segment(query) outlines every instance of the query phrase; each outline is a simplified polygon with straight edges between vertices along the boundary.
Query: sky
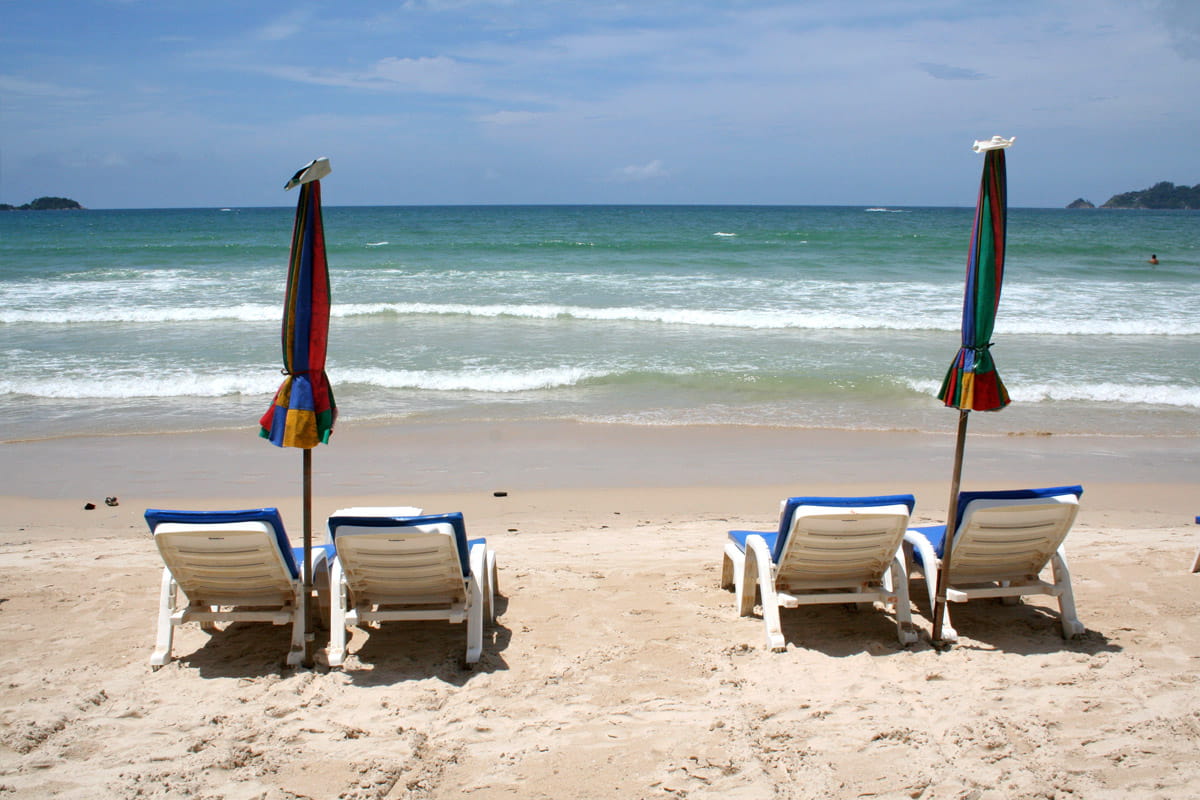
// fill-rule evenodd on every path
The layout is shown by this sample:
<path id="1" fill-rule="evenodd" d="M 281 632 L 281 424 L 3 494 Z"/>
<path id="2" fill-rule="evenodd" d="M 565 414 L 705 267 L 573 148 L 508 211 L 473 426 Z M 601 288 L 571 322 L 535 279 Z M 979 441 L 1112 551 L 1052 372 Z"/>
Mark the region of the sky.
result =
<path id="1" fill-rule="evenodd" d="M 1081 196 L 1099 205 L 1112 195 L 1162 182 L 1200 184 L 1200 3 L 1195 0 L 633 0 L 349 0 L 340 3 L 263 0 L 0 0 L 0 201 L 18 205 L 40 196 L 68 196 L 91 208 L 288 206 L 295 201 L 282 187 L 293 172 L 315 157 L 329 157 L 334 172 L 322 182 L 325 205 L 556 204 L 740 204 L 972 206 L 983 158 L 970 149 L 975 139 L 1016 136 L 1007 158 L 1011 206 L 1061 207 Z"/>

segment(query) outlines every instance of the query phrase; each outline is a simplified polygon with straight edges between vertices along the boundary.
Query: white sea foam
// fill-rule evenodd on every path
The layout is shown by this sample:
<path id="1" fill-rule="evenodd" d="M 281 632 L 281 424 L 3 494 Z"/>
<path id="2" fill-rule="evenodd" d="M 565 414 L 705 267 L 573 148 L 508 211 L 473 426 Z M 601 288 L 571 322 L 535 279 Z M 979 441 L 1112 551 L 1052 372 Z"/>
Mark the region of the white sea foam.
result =
<path id="1" fill-rule="evenodd" d="M 713 236 L 720 237 L 736 237 L 737 235 L 736 233 L 728 232 L 722 232 L 718 231 L 713 233 Z"/>
<path id="2" fill-rule="evenodd" d="M 895 315 L 885 308 L 867 308 L 857 311 L 736 310 L 713 310 L 623 307 L 599 308 L 559 305 L 485 305 L 406 303 L 376 303 L 335 306 L 332 313 L 338 318 L 380 314 L 479 317 L 488 318 L 509 317 L 536 320 L 569 319 L 588 321 L 651 323 L 749 329 L 845 329 L 853 330 L 883 328 L 899 330 L 957 329 L 958 321 L 950 316 L 940 325 L 922 319 Z"/>
<path id="3" fill-rule="evenodd" d="M 5 309 L 0 311 L 0 324 L 37 323 L 42 324 L 131 323 L 199 322 L 223 320 L 250 322 L 280 321 L 282 313 L 280 303 L 270 305 L 254 304 L 241 304 L 230 306 L 218 304 L 197 306 L 157 308 L 134 304 L 123 306 L 80 306 L 39 310 Z"/>
<path id="4" fill-rule="evenodd" d="M 1075 385 L 1049 382 L 1027 384 L 1004 379 L 1011 399 L 1017 403 L 1077 402 L 1167 406 L 1179 408 L 1200 408 L 1200 388 L 1171 384 L 1127 384 L 1108 382 Z M 905 381 L 906 385 L 915 392 L 936 396 L 941 386 L 941 380 L 924 379 Z"/>
<path id="5" fill-rule="evenodd" d="M 1028 402 L 1076 401 L 1127 404 L 1161 405 L 1182 408 L 1200 408 L 1200 388 L 1175 385 L 1127 384 L 1104 382 L 1085 385 L 1070 385 L 1047 383 L 1010 386 L 1009 391 L 1014 400 Z"/>
<path id="6" fill-rule="evenodd" d="M 569 368 L 520 370 L 456 370 L 443 372 L 415 370 L 390 370 L 378 368 L 364 368 L 337 370 L 335 377 L 339 384 L 364 384 L 383 388 L 462 392 L 513 393 L 572 386 L 601 374 L 594 371 L 573 367 Z"/>
<path id="7" fill-rule="evenodd" d="M 595 307 L 542 304 L 496 304 L 372 303 L 335 306 L 332 313 L 336 317 L 368 316 L 377 314 L 481 317 L 488 318 L 506 317 L 549 320 L 557 318 L 598 321 L 654 323 L 749 329 L 956 331 L 962 326 L 959 308 L 928 309 L 921 313 L 898 314 L 893 310 L 899 304 L 904 304 L 904 293 L 895 291 L 896 302 L 857 302 L 857 295 L 849 295 L 840 308 L 750 309 L 709 310 L 703 309 L 637 307 Z M 1200 324 L 1163 318 L 1117 321 L 1106 319 L 1065 319 L 1052 313 L 1039 313 L 1037 318 L 1019 318 L 1012 314 L 998 318 L 996 328 L 997 334 L 1110 336 L 1114 335 L 1137 336 L 1147 335 L 1184 336 L 1200 335 Z"/>
<path id="8" fill-rule="evenodd" d="M 860 291 L 836 286 L 823 289 L 810 287 L 791 298 L 783 298 L 791 307 L 740 309 L 714 309 L 623 306 L 597 307 L 563 304 L 378 303 L 335 303 L 330 312 L 335 319 L 382 315 L 407 316 L 446 316 L 640 323 L 761 330 L 779 329 L 831 330 L 958 331 L 962 322 L 958 306 L 936 306 L 924 301 L 930 295 L 920 286 L 874 289 L 875 303 Z M 182 306 L 156 306 L 143 303 L 88 302 L 52 303 L 45 297 L 31 307 L 0 307 L 0 324 L 76 325 L 114 323 L 197 323 L 227 320 L 251 323 L 278 323 L 282 313 L 280 302 L 225 304 L 219 301 Z M 1106 313 L 1083 318 L 1074 307 L 1058 309 L 1046 303 L 1030 308 L 1020 306 L 998 316 L 995 336 L 1017 335 L 1048 336 L 1200 336 L 1200 322 L 1164 313 L 1122 320 Z M 897 313 L 896 307 L 924 310 Z"/>
<path id="9" fill-rule="evenodd" d="M 370 242 L 365 244 L 366 247 L 376 247 L 385 246 L 391 243 L 387 241 L 380 241 L 378 242 Z"/>
<path id="10" fill-rule="evenodd" d="M 175 372 L 159 372 L 146 375 L 76 374 L 29 380 L 0 379 L 0 396 L 23 396 L 39 398 L 79 400 L 97 399 L 104 400 L 147 398 L 182 398 L 187 397 L 212 398 L 239 395 L 272 394 L 279 385 L 280 377 L 278 370 L 265 369 L 253 374 L 204 375 Z"/>

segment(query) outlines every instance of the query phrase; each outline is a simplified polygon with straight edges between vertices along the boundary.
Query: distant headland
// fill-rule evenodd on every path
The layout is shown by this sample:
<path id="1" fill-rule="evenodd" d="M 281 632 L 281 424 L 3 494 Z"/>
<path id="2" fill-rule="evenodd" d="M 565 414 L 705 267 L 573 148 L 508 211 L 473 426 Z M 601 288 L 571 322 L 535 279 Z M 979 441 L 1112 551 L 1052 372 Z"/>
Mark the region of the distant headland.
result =
<path id="1" fill-rule="evenodd" d="M 21 206 L 15 206 L 8 204 L 0 204 L 0 211 L 53 210 L 77 210 L 85 208 L 75 200 L 59 197 L 41 197 Z"/>
<path id="2" fill-rule="evenodd" d="M 1164 180 L 1145 190 L 1126 192 L 1112 196 L 1101 208 L 1108 209 L 1163 209 L 1196 210 L 1200 209 L 1200 184 L 1190 187 L 1183 185 L 1178 186 Z M 1082 198 L 1078 198 L 1066 207 L 1070 209 L 1097 208 L 1094 204 Z"/>

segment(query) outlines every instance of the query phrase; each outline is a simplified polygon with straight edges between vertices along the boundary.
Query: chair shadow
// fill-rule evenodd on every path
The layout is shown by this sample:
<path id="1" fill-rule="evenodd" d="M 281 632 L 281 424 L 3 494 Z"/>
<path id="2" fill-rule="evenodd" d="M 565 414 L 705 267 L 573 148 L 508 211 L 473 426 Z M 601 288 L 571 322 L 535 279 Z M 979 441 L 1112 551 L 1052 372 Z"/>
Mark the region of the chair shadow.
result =
<path id="1" fill-rule="evenodd" d="M 430 678 L 436 678 L 454 686 L 464 686 L 475 675 L 509 670 L 509 666 L 502 655 L 511 642 L 512 630 L 501 623 L 501 618 L 508 606 L 508 599 L 498 594 L 495 598 L 496 621 L 484 625 L 482 654 L 478 663 L 465 665 L 466 623 L 451 624 L 444 621 L 410 622 L 385 622 L 377 626 L 357 629 L 367 637 L 358 648 L 348 653 L 349 658 L 366 668 L 362 669 L 344 665 L 340 668 L 355 686 L 371 687 Z"/>
<path id="2" fill-rule="evenodd" d="M 195 669 L 202 678 L 252 678 L 285 674 L 295 669 L 285 664 L 291 641 L 291 626 L 266 624 L 259 622 L 233 622 L 207 634 L 207 640 L 191 653 L 181 654 L 175 648 L 173 661 L 186 668 Z M 321 633 L 317 634 L 317 644 L 321 644 Z M 188 628 L 196 624 L 189 623 Z"/>
<path id="3" fill-rule="evenodd" d="M 353 684 L 367 686 L 387 685 L 403 681 L 435 677 L 454 685 L 465 685 L 474 674 L 507 670 L 508 666 L 501 654 L 508 646 L 513 632 L 498 619 L 507 609 L 508 599 L 498 595 L 495 599 L 496 622 L 485 623 L 481 659 L 474 665 L 464 665 L 466 623 L 450 624 L 443 621 L 384 623 L 377 628 L 363 628 L 368 638 L 350 655 L 369 669 L 342 668 Z M 207 641 L 191 653 L 176 654 L 174 660 L 184 667 L 194 669 L 204 678 L 251 678 L 285 674 L 295 669 L 285 664 L 290 645 L 291 627 L 249 622 L 234 622 L 207 635 Z M 316 627 L 317 672 L 329 671 L 321 662 L 320 652 L 328 643 L 328 620 Z"/>
<path id="4" fill-rule="evenodd" d="M 1055 598 L 1035 596 L 1013 605 L 1007 605 L 998 599 L 976 599 L 966 603 L 952 603 L 949 608 L 950 618 L 960 639 L 952 647 L 962 649 L 997 650 L 1023 655 L 1033 655 L 1070 652 L 1088 655 L 1120 652 L 1124 649 L 1110 640 L 1104 633 L 1087 627 L 1086 611 L 1079 616 L 1085 627 L 1085 634 L 1068 640 L 1062 636 L 1061 621 Z M 929 647 L 932 630 L 933 610 L 929 608 L 926 588 L 910 588 L 915 608 L 914 619 L 919 619 L 923 632 L 922 642 Z"/>
<path id="5" fill-rule="evenodd" d="M 895 617 L 892 613 L 872 604 L 859 605 L 844 603 L 812 605 L 780 609 L 781 628 L 786 643 L 800 649 L 813 650 L 837 659 L 865 653 L 874 656 L 890 656 L 929 646 L 920 639 L 916 644 L 904 645 L 899 641 Z M 760 615 L 756 615 L 756 619 L 762 624 Z"/>

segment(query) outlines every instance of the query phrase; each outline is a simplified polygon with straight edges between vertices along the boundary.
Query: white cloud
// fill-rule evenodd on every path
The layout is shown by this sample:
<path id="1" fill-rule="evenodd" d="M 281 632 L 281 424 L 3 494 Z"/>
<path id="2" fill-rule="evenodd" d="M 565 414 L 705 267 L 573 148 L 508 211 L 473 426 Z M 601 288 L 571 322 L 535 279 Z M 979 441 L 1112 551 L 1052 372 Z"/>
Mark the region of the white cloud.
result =
<path id="1" fill-rule="evenodd" d="M 668 177 L 670 173 L 665 170 L 661 161 L 657 159 L 643 165 L 631 165 L 614 170 L 611 177 L 612 181 L 624 183 L 638 182 Z"/>
<path id="2" fill-rule="evenodd" d="M 470 69 L 452 58 L 442 56 L 410 58 L 387 57 L 374 64 L 367 76 L 368 80 L 396 84 L 410 90 L 432 93 L 456 93 L 466 90 L 474 84 Z"/>
<path id="3" fill-rule="evenodd" d="M 80 98 L 90 96 L 93 92 L 83 89 L 28 79 L 13 75 L 0 75 L 0 92 L 21 95 L 41 97 L 66 98 Z"/>
<path id="4" fill-rule="evenodd" d="M 250 68 L 283 80 L 310 85 L 393 92 L 398 91 L 437 95 L 469 95 L 481 90 L 473 68 L 448 57 L 436 56 L 413 58 L 386 57 L 361 70 L 324 70 L 310 66 L 266 65 Z"/>
<path id="5" fill-rule="evenodd" d="M 966 68 L 942 64 L 924 62 L 919 64 L 920 68 L 932 77 L 941 80 L 982 80 L 988 78 L 985 74 Z"/>
<path id="6" fill-rule="evenodd" d="M 289 39 L 302 32 L 313 21 L 311 12 L 301 10 L 289 13 L 276 19 L 259 29 L 256 33 L 256 38 L 265 41 L 281 41 Z"/>
<path id="7" fill-rule="evenodd" d="M 538 112 L 503 110 L 478 117 L 478 121 L 485 124 L 500 126 L 518 126 L 531 124 L 546 116 Z"/>

